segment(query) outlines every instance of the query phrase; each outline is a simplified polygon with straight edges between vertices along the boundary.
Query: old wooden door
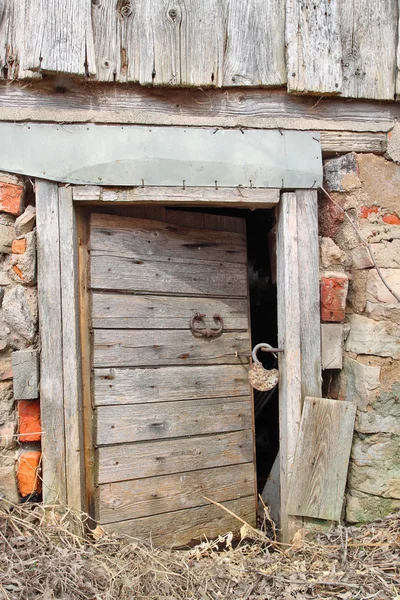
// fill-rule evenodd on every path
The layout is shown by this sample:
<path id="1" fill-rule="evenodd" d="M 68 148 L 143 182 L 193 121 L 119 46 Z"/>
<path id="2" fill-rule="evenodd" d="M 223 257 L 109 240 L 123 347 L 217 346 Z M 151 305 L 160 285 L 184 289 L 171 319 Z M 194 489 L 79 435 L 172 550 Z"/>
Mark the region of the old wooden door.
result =
<path id="1" fill-rule="evenodd" d="M 247 378 L 250 344 L 249 332 L 245 221 L 241 219 L 163 209 L 161 221 L 92 213 L 90 220 L 90 286 L 93 338 L 93 387 L 96 460 L 97 518 L 107 530 L 152 539 L 156 544 L 182 545 L 203 534 L 211 537 L 240 527 L 240 523 L 226 512 L 207 501 L 205 497 L 222 503 L 233 512 L 254 525 L 255 518 L 255 477 L 252 400 Z M 223 333 L 215 338 L 191 332 L 190 320 L 197 313 L 203 314 L 206 327 L 218 327 L 212 315 L 219 314 L 223 320 Z"/>

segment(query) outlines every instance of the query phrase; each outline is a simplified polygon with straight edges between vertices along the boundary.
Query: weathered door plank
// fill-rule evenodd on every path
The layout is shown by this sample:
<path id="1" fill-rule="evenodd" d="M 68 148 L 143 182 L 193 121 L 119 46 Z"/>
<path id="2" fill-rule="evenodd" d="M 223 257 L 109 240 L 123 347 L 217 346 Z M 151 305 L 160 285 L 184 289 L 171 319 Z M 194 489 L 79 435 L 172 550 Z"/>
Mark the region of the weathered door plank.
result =
<path id="1" fill-rule="evenodd" d="M 349 402 L 320 398 L 309 397 L 305 399 L 289 493 L 288 502 L 288 511 L 292 514 L 321 519 L 340 521 L 342 508 L 354 427 L 356 407 L 353 403 Z"/>
<path id="2" fill-rule="evenodd" d="M 230 515 L 220 508 L 214 505 L 205 506 L 145 517 L 140 519 L 128 520 L 104 525 L 105 530 L 111 533 L 130 535 L 137 538 L 150 539 L 155 545 L 174 546 L 181 546 L 192 541 L 200 541 L 200 539 L 214 539 L 223 532 L 233 531 L 237 530 L 240 523 L 235 516 Z M 235 515 L 239 516 L 253 527 L 255 524 L 254 495 L 225 503 L 223 505 Z"/>
<path id="3" fill-rule="evenodd" d="M 121 404 L 133 404 L 161 402 L 206 398 L 237 397 L 249 395 L 250 388 L 245 365 L 240 369 L 235 365 L 212 365 L 124 369 L 125 368 L 94 369 L 94 401 L 97 406 Z"/>
<path id="4" fill-rule="evenodd" d="M 243 364 L 248 363 L 249 343 L 249 336 L 247 332 L 226 332 L 218 337 L 208 338 L 193 335 L 192 331 L 156 330 L 94 330 L 94 355 L 93 359 L 95 367 L 121 367 L 177 365 L 214 364 Z"/>
<path id="5" fill-rule="evenodd" d="M 103 406 L 97 408 L 97 428 L 96 445 L 106 445 L 191 436 L 249 429 L 252 427 L 252 418 L 251 401 L 249 397 L 228 398 L 179 401 L 162 403 Z"/>
<path id="6" fill-rule="evenodd" d="M 119 446 L 99 447 L 98 452 L 99 469 L 98 480 L 99 484 L 139 478 L 153 477 L 173 473 L 186 472 L 219 466 L 240 464 L 253 461 L 253 438 L 251 430 L 240 431 L 209 435 L 181 438 L 177 440 L 162 440 L 129 444 Z"/>
<path id="7" fill-rule="evenodd" d="M 204 496 L 223 503 L 232 499 L 250 496 L 254 493 L 254 468 L 252 462 L 231 466 L 218 467 L 185 473 L 174 474 L 152 478 L 140 479 L 99 485 L 99 492 L 100 518 L 103 523 L 108 523 L 154 515 L 208 504 Z"/>
<path id="8" fill-rule="evenodd" d="M 169 296 L 141 295 L 102 293 L 94 292 L 92 298 L 92 324 L 94 328 L 119 329 L 188 329 L 191 317 L 198 312 L 206 315 L 205 320 L 206 327 L 217 327 L 212 317 L 215 313 L 223 315 L 224 330 L 247 330 L 248 326 L 247 312 L 247 300 L 218 298 L 192 298 Z"/>

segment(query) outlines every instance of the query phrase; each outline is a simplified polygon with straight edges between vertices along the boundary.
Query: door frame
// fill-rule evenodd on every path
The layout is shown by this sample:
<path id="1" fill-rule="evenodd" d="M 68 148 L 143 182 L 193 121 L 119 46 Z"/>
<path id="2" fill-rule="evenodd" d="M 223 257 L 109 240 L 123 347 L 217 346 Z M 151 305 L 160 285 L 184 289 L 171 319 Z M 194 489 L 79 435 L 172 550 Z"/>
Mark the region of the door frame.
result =
<path id="1" fill-rule="evenodd" d="M 38 287 L 41 357 L 40 397 L 41 401 L 43 470 L 43 503 L 67 505 L 78 511 L 92 514 L 93 491 L 91 487 L 91 405 L 88 311 L 84 276 L 87 262 L 87 230 L 82 207 L 110 204 L 151 204 L 193 207 L 268 208 L 275 207 L 277 215 L 277 266 L 278 334 L 279 346 L 285 350 L 279 355 L 280 389 L 280 407 L 279 411 L 280 443 L 281 528 L 283 541 L 289 541 L 302 525 L 302 518 L 287 515 L 286 505 L 304 397 L 321 395 L 321 352 L 319 294 L 319 267 L 317 197 L 317 189 L 286 192 L 277 189 L 203 188 L 181 188 L 149 187 L 114 189 L 95 186 L 71 186 L 35 179 L 37 217 Z"/>

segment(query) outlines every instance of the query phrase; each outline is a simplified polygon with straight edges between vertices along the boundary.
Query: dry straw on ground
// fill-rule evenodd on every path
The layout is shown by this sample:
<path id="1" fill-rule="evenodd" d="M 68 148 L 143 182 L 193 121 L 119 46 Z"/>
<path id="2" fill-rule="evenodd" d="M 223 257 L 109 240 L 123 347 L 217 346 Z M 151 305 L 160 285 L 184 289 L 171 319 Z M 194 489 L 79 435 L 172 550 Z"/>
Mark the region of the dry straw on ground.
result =
<path id="1" fill-rule="evenodd" d="M 295 543 L 290 547 L 281 546 L 265 534 L 244 525 L 241 530 L 242 540 L 234 547 L 229 533 L 213 543 L 206 541 L 189 550 L 179 551 L 152 548 L 151 544 L 129 538 L 125 539 L 103 536 L 96 540 L 85 539 L 79 532 L 80 522 L 69 510 L 62 515 L 51 509 L 44 510 L 40 505 L 13 505 L 1 500 L 0 505 L 0 598 L 14 600 L 42 599 L 83 600 L 181 600 L 235 600 L 270 599 L 281 600 L 314 598 L 400 600 L 400 561 L 399 557 L 400 535 L 400 515 L 394 515 L 360 528 L 337 527 L 316 536 L 298 534 Z"/>

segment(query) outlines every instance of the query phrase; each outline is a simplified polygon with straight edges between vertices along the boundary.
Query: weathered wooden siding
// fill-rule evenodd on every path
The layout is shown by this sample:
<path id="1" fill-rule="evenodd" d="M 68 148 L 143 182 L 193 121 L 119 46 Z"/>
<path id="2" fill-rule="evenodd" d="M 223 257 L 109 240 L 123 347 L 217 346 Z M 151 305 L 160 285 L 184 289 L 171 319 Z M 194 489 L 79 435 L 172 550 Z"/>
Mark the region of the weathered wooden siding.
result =
<path id="1" fill-rule="evenodd" d="M 319 95 L 332 94 L 347 97 L 390 100 L 394 98 L 398 76 L 398 0 L 322 0 L 310 3 L 305 0 L 138 0 L 69 0 L 60 4 L 54 0 L 34 3 L 27 0 L 3 0 L 0 9 L 0 76 L 5 79 L 37 77 L 42 73 L 59 73 L 89 78 L 105 82 L 135 82 L 145 85 L 194 87 L 277 86 L 287 85 L 290 92 Z"/>

